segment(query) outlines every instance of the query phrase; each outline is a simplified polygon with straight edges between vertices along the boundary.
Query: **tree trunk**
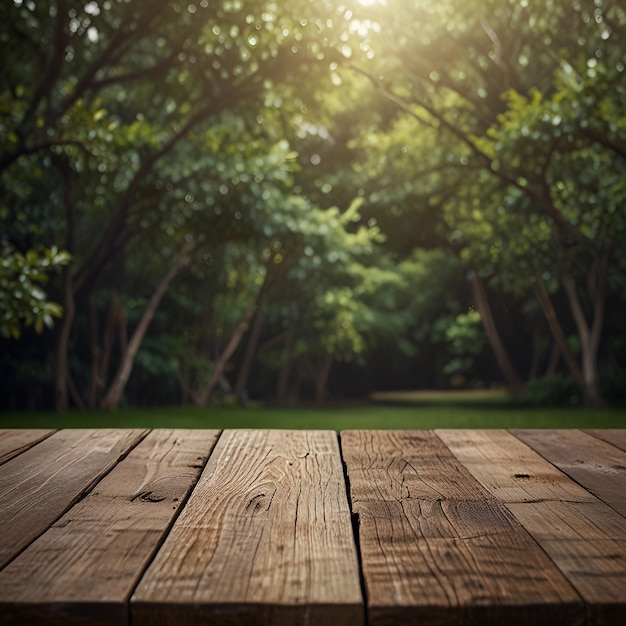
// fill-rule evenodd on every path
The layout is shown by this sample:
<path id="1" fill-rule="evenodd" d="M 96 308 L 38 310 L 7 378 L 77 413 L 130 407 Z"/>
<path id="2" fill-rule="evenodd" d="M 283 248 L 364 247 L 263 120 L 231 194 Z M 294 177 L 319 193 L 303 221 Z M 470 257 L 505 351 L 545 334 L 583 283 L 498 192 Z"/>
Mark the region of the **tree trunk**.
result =
<path id="1" fill-rule="evenodd" d="M 114 290 L 111 295 L 101 347 L 98 320 L 98 314 L 93 296 L 89 297 L 88 304 L 89 322 L 91 338 L 91 372 L 89 396 L 89 407 L 94 410 L 99 404 L 101 396 L 106 391 L 111 357 L 117 333 L 120 344 L 120 351 L 123 356 L 127 347 L 126 333 L 127 329 L 127 319 L 122 307 L 118 293 Z"/>
<path id="2" fill-rule="evenodd" d="M 249 326 L 250 321 L 259 308 L 265 294 L 276 278 L 277 274 L 273 274 L 268 267 L 263 283 L 256 296 L 254 303 L 245 312 L 242 318 L 237 325 L 233 334 L 225 349 L 215 362 L 214 367 L 207 383 L 203 390 L 199 393 L 194 395 L 195 402 L 200 406 L 206 406 L 230 359 L 239 345 Z"/>
<path id="3" fill-rule="evenodd" d="M 207 403 L 220 379 L 223 375 L 225 367 L 239 345 L 248 328 L 250 322 L 257 309 L 257 302 L 247 309 L 237 325 L 233 334 L 226 347 L 216 361 L 208 381 L 205 387 L 199 394 L 195 394 L 194 398 L 198 406 L 206 406 Z"/>
<path id="4" fill-rule="evenodd" d="M 551 350 L 550 355 L 544 376 L 553 376 L 556 372 L 556 370 L 561 353 L 558 344 L 554 341 L 553 341 Z"/>
<path id="5" fill-rule="evenodd" d="M 533 332 L 533 349 L 532 358 L 529 370 L 528 379 L 529 382 L 534 381 L 537 377 L 543 351 L 541 348 L 541 341 L 540 332 L 538 326 L 536 325 Z"/>
<path id="6" fill-rule="evenodd" d="M 91 374 L 89 396 L 88 404 L 90 409 L 95 409 L 97 406 L 98 393 L 100 384 L 100 366 L 102 358 L 102 353 L 100 345 L 99 337 L 98 314 L 97 309 L 93 295 L 91 295 L 88 302 L 88 311 L 91 340 Z"/>
<path id="7" fill-rule="evenodd" d="M 250 337 L 247 344 L 246 349 L 240 370 L 237 379 L 234 392 L 237 402 L 241 405 L 246 404 L 244 396 L 247 386 L 252 364 L 256 351 L 262 328 L 266 318 L 266 314 L 263 310 L 259 309 L 256 314 Z"/>
<path id="8" fill-rule="evenodd" d="M 63 316 L 55 348 L 55 378 L 54 385 L 56 410 L 61 413 L 69 408 L 68 395 L 69 368 L 68 363 L 68 345 L 75 315 L 75 303 L 73 291 L 75 263 L 73 258 L 70 263 L 63 269 Z M 67 226 L 65 247 L 70 254 L 74 254 L 76 233 L 76 202 L 74 190 L 72 171 L 63 160 L 58 163 L 63 181 L 64 197 Z"/>
<path id="9" fill-rule="evenodd" d="M 482 281 L 476 272 L 471 272 L 469 277 L 475 302 L 476 309 L 480 315 L 488 340 L 492 348 L 501 371 L 505 379 L 508 388 L 511 393 L 517 394 L 522 392 L 525 387 L 515 370 L 510 360 L 498 333 L 488 301 L 486 292 Z"/>
<path id="10" fill-rule="evenodd" d="M 281 369 L 278 376 L 276 392 L 276 402 L 279 406 L 283 406 L 287 404 L 289 383 L 289 378 L 292 368 L 292 360 L 295 337 L 295 325 L 291 324 L 288 329 L 285 339 L 285 344 L 283 352 L 283 361 Z"/>
<path id="11" fill-rule="evenodd" d="M 68 388 L 70 393 L 73 399 L 77 406 L 81 410 L 86 410 L 86 406 L 76 386 L 70 371 L 69 368 L 67 372 Z"/>
<path id="12" fill-rule="evenodd" d="M 327 389 L 328 381 L 333 361 L 333 355 L 327 355 L 317 373 L 315 380 L 315 401 L 317 405 L 323 404 L 327 397 Z"/>
<path id="13" fill-rule="evenodd" d="M 535 282 L 533 286 L 536 297 L 544 313 L 556 343 L 563 357 L 570 372 L 579 385 L 583 386 L 583 374 L 571 349 L 564 333 L 541 276 L 537 272 Z"/>
<path id="14" fill-rule="evenodd" d="M 75 306 L 73 294 L 72 280 L 73 272 L 73 263 L 64 268 L 63 275 L 64 306 L 61 327 L 57 339 L 55 349 L 55 407 L 57 412 L 63 412 L 67 410 L 69 406 L 68 399 L 68 347 L 70 334 L 72 327 L 75 314 Z"/>
<path id="15" fill-rule="evenodd" d="M 603 405 L 599 384 L 599 377 L 597 361 L 605 308 L 605 289 L 608 266 L 608 254 L 603 254 L 593 265 L 589 273 L 588 290 L 592 304 L 591 327 L 588 323 L 583 311 L 572 276 L 567 271 L 563 272 L 562 280 L 564 289 L 576 324 L 581 345 L 582 359 L 582 386 L 585 407 L 597 408 Z"/>
<path id="16" fill-rule="evenodd" d="M 121 396 L 131 374 L 135 358 L 145 335 L 162 299 L 175 276 L 188 262 L 187 253 L 183 252 L 163 277 L 142 315 L 139 323 L 130 337 L 126 351 L 122 354 L 121 363 L 111 384 L 100 403 L 101 408 L 107 410 L 117 409 Z"/>

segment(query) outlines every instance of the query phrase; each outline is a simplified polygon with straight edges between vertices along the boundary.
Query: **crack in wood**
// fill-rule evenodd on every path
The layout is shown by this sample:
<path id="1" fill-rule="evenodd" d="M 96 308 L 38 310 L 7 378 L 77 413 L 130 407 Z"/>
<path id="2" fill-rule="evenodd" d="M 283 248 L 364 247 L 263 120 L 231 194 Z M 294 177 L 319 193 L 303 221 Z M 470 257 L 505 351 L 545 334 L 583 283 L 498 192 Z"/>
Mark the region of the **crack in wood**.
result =
<path id="1" fill-rule="evenodd" d="M 265 497 L 266 495 L 265 493 L 261 493 L 252 497 L 249 501 L 245 508 L 248 509 L 254 504 L 254 506 L 255 510 L 259 508 L 260 508 L 261 504 L 259 500 Z"/>

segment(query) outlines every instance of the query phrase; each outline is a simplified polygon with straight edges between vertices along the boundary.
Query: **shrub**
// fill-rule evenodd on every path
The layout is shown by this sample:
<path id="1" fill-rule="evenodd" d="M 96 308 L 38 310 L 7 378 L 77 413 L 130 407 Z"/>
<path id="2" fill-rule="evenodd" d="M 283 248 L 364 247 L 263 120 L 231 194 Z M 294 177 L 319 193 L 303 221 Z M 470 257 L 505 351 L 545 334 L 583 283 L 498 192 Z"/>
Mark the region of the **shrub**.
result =
<path id="1" fill-rule="evenodd" d="M 601 378 L 601 390 L 602 396 L 606 403 L 611 406 L 626 406 L 626 371 L 620 370 L 607 375 L 606 375 Z"/>
<path id="2" fill-rule="evenodd" d="M 577 383 L 572 377 L 561 375 L 552 375 L 533 381 L 526 392 L 520 399 L 521 403 L 539 406 L 579 406 L 582 401 L 581 391 Z"/>

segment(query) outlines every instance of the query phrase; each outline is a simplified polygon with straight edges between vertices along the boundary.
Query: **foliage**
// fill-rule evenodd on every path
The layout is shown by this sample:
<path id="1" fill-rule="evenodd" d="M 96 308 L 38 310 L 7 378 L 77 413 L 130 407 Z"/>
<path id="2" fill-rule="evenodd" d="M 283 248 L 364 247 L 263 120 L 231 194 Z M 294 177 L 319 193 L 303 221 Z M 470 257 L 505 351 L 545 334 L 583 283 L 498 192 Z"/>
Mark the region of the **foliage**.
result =
<path id="1" fill-rule="evenodd" d="M 33 327 L 37 333 L 42 333 L 45 327 L 52 328 L 53 318 L 62 316 L 62 308 L 58 303 L 50 301 L 44 288 L 49 281 L 50 275 L 58 270 L 60 266 L 67 265 L 70 261 L 70 255 L 65 251 L 59 251 L 55 246 L 39 251 L 30 248 L 24 255 L 16 250 L 8 242 L 2 242 L 2 259 L 0 263 L 0 335 L 19 339 L 24 327 Z"/>
<path id="2" fill-rule="evenodd" d="M 135 364 L 124 402 L 152 402 L 156 384 L 164 401 L 186 400 L 219 370 L 230 383 L 238 377 L 255 312 L 264 312 L 252 389 L 268 398 L 273 387 L 322 386 L 331 363 L 344 363 L 331 387 L 341 390 L 354 372 L 371 369 L 384 384 L 445 385 L 455 373 L 483 381 L 490 366 L 482 330 L 466 276 L 478 276 L 487 284 L 493 327 L 500 330 L 516 363 L 576 377 L 580 398 L 599 400 L 599 382 L 606 371 L 619 376 L 624 366 L 622 354 L 626 228 L 624 41 L 626 14 L 618 3 L 583 0 L 476 0 L 345 2 L 302 0 L 239 2 L 13 0 L 0 5 L 0 49 L 6 69 L 0 77 L 0 216 L 3 220 L 2 335 L 16 337 L 29 324 L 39 332 L 57 319 L 55 334 L 21 334 L 25 354 L 55 355 L 54 394 L 60 409 L 71 386 L 76 404 L 96 405 L 118 372 Z M 546 363 L 556 327 L 579 348 L 570 358 Z M 30 360 L 20 371 L 35 371 Z"/>
<path id="3" fill-rule="evenodd" d="M 609 406 L 617 406 L 622 407 L 626 406 L 626 374 L 623 370 L 606 374 L 604 375 L 601 381 L 603 397 Z"/>
<path id="4" fill-rule="evenodd" d="M 485 349 L 485 338 L 480 325 L 481 319 L 477 311 L 471 309 L 457 316 L 453 324 L 449 325 L 446 330 L 446 337 L 450 344 L 451 353 L 455 356 L 444 367 L 444 372 L 457 380 L 461 380 L 464 375 L 470 375 L 475 369 L 474 358 Z"/>
<path id="5" fill-rule="evenodd" d="M 345 69 L 366 77 L 383 98 L 397 106 L 386 127 L 375 121 L 363 144 L 371 150 L 362 169 L 385 183 L 384 197 L 402 215 L 414 213 L 439 225 L 438 236 L 445 225 L 447 239 L 470 269 L 491 280 L 491 284 L 520 298 L 532 296 L 540 276 L 552 294 L 565 293 L 581 348 L 582 365 L 571 358 L 566 361 L 589 403 L 599 402 L 598 338 L 604 315 L 605 286 L 624 261 L 623 169 L 625 160 L 623 51 L 617 43 L 626 25 L 626 14 L 618 5 L 586 2 L 559 3 L 548 1 L 533 4 L 507 0 L 468 3 L 452 0 L 438 4 L 402 3 L 402 11 L 387 10 L 386 3 L 372 4 L 359 13 L 365 35 L 363 54 L 344 64 Z M 543 298 L 543 306 L 556 338 L 562 335 L 562 316 L 554 316 Z M 370 148 L 380 145 L 390 158 L 381 160 Z M 572 23 L 572 30 L 561 28 L 565 18 Z M 428 28 L 414 30 L 415 23 L 428 24 Z"/>
<path id="6" fill-rule="evenodd" d="M 537 406 L 579 406 L 581 402 L 580 392 L 575 380 L 570 377 L 559 375 L 554 375 L 532 382 L 527 392 L 519 401 L 524 404 L 529 404 Z"/>

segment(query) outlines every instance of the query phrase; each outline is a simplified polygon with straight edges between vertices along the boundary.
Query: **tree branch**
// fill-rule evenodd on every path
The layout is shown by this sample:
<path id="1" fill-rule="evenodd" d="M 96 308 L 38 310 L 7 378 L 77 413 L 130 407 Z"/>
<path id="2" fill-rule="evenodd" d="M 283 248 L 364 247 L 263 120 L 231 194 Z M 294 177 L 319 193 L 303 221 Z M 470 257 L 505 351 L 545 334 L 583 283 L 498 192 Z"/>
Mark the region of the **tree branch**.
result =
<path id="1" fill-rule="evenodd" d="M 101 408 L 108 410 L 116 409 L 119 403 L 120 398 L 132 371 L 136 355 L 160 303 L 170 284 L 179 271 L 189 263 L 190 255 L 196 245 L 192 243 L 183 246 L 174 263 L 165 274 L 158 285 L 141 317 L 140 321 L 131 336 L 126 349 L 123 354 L 121 363 L 109 388 L 101 402 Z"/>
<path id="2" fill-rule="evenodd" d="M 167 5 L 167 0 L 153 0 L 139 21 L 139 26 L 132 32 L 122 29 L 116 30 L 108 44 L 99 56 L 89 66 L 72 91 L 59 105 L 55 110 L 50 112 L 46 119 L 46 125 L 50 125 L 63 114 L 92 87 L 95 77 L 100 70 L 107 66 L 119 48 L 127 48 L 151 28 L 153 23 Z"/>
<path id="3" fill-rule="evenodd" d="M 130 183 L 120 203 L 117 211 L 100 241 L 89 258 L 85 262 L 77 274 L 75 284 L 75 290 L 84 290 L 85 286 L 93 283 L 110 254 L 110 249 L 118 238 L 127 218 L 142 183 L 150 173 L 154 165 L 177 145 L 193 128 L 207 119 L 225 109 L 233 103 L 250 97 L 258 87 L 255 80 L 259 76 L 255 73 L 243 80 L 239 86 L 215 101 L 200 109 L 188 119 L 186 123 L 159 149 L 145 157 Z"/>
<path id="4" fill-rule="evenodd" d="M 26 126 L 37 110 L 42 100 L 49 95 L 60 73 L 64 59 L 64 52 L 69 38 L 65 28 L 65 20 L 67 16 L 68 9 L 66 0 L 58 0 L 56 9 L 57 11 L 54 23 L 53 48 L 46 67 L 43 73 L 40 81 L 33 95 L 33 97 L 18 126 L 17 135 L 23 140 L 23 133 Z"/>

